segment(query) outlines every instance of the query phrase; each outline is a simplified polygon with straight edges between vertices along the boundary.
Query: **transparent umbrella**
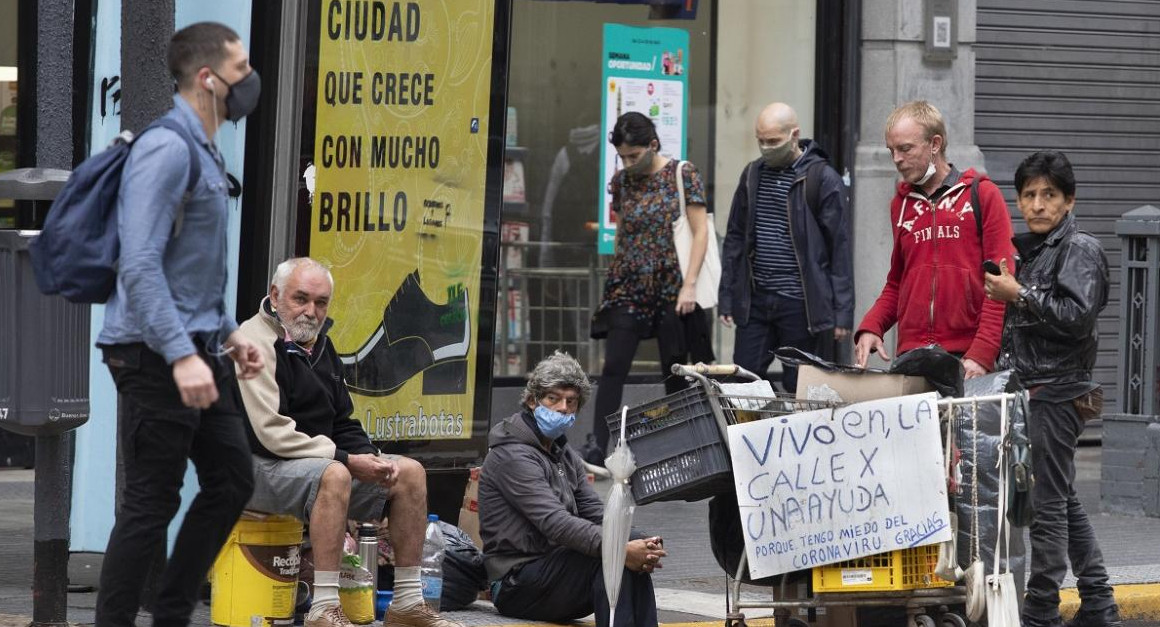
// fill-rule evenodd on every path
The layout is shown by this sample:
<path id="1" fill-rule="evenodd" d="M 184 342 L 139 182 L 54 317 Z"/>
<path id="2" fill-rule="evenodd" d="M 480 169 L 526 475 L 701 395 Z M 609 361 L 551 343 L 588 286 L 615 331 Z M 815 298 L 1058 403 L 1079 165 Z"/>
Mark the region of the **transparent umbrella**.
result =
<path id="1" fill-rule="evenodd" d="M 602 570 L 610 607 L 609 626 L 614 625 L 615 612 L 620 589 L 626 554 L 626 546 L 629 537 L 635 505 L 628 483 L 629 479 L 636 468 L 634 458 L 625 438 L 625 427 L 628 407 L 624 406 L 621 413 L 619 441 L 613 451 L 606 459 L 606 467 L 611 473 L 612 485 L 605 508 L 602 529 Z"/>

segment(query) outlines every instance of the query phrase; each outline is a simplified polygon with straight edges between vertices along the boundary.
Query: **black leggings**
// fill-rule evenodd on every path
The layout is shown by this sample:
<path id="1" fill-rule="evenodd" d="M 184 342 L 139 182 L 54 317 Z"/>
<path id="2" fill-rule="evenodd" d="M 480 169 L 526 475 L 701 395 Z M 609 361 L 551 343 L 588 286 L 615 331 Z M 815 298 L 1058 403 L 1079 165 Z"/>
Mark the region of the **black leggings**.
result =
<path id="1" fill-rule="evenodd" d="M 610 436 L 606 417 L 619 411 L 621 407 L 624 385 L 637 349 L 647 330 L 624 309 L 609 312 L 609 329 L 605 344 L 605 358 L 596 393 L 593 431 L 597 445 L 602 452 L 607 452 L 607 446 Z M 676 363 L 684 363 L 692 352 L 693 361 L 711 362 L 713 358 L 711 347 L 687 342 L 682 334 L 684 329 L 674 311 L 672 318 L 660 322 L 656 334 L 666 395 L 685 389 L 688 385 L 684 379 L 671 375 L 671 366 Z M 689 315 L 706 315 L 701 309 Z"/>

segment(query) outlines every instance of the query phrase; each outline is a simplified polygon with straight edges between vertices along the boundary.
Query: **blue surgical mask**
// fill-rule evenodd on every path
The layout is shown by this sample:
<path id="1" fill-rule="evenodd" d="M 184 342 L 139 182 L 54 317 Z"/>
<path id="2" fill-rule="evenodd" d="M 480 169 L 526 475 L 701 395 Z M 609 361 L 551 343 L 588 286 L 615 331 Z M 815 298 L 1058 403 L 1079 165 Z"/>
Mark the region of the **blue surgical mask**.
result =
<path id="1" fill-rule="evenodd" d="M 575 422 L 575 414 L 566 414 L 560 413 L 542 405 L 537 405 L 534 410 L 534 415 L 537 426 L 543 435 L 552 440 L 556 439 L 563 435 Z"/>

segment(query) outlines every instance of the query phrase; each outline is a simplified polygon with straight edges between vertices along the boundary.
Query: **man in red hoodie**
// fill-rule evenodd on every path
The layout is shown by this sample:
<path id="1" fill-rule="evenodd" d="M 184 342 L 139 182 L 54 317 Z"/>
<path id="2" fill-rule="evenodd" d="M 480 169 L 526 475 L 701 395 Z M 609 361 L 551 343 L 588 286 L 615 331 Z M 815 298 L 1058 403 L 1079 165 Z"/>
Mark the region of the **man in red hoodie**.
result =
<path id="1" fill-rule="evenodd" d="M 1000 347 L 1005 303 L 985 299 L 983 260 L 1005 261 L 1013 268 L 1012 226 L 1007 206 L 998 186 L 972 168 L 960 173 L 946 158 L 947 136 L 944 119 L 938 109 L 926 101 L 913 101 L 896 108 L 887 121 L 885 137 L 893 162 L 902 178 L 890 208 L 894 242 L 889 273 L 882 292 L 855 333 L 855 357 L 857 365 L 865 368 L 870 354 L 877 351 L 883 359 L 890 359 L 882 338 L 891 327 L 898 324 L 897 353 L 934 343 L 961 357 L 967 379 L 992 371 Z"/>

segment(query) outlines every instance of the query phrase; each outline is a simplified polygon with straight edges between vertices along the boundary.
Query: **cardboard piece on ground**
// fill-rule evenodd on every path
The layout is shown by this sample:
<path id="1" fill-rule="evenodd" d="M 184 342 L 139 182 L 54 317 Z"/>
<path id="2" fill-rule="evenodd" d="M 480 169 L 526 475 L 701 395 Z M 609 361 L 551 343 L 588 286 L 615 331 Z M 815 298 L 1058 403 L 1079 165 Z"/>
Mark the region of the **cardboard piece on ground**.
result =
<path id="1" fill-rule="evenodd" d="M 872 400 L 923 393 L 934 389 L 921 377 L 868 372 L 861 374 L 827 372 L 811 365 L 803 365 L 799 367 L 797 388 L 799 396 L 812 400 L 827 400 L 854 403 Z"/>

